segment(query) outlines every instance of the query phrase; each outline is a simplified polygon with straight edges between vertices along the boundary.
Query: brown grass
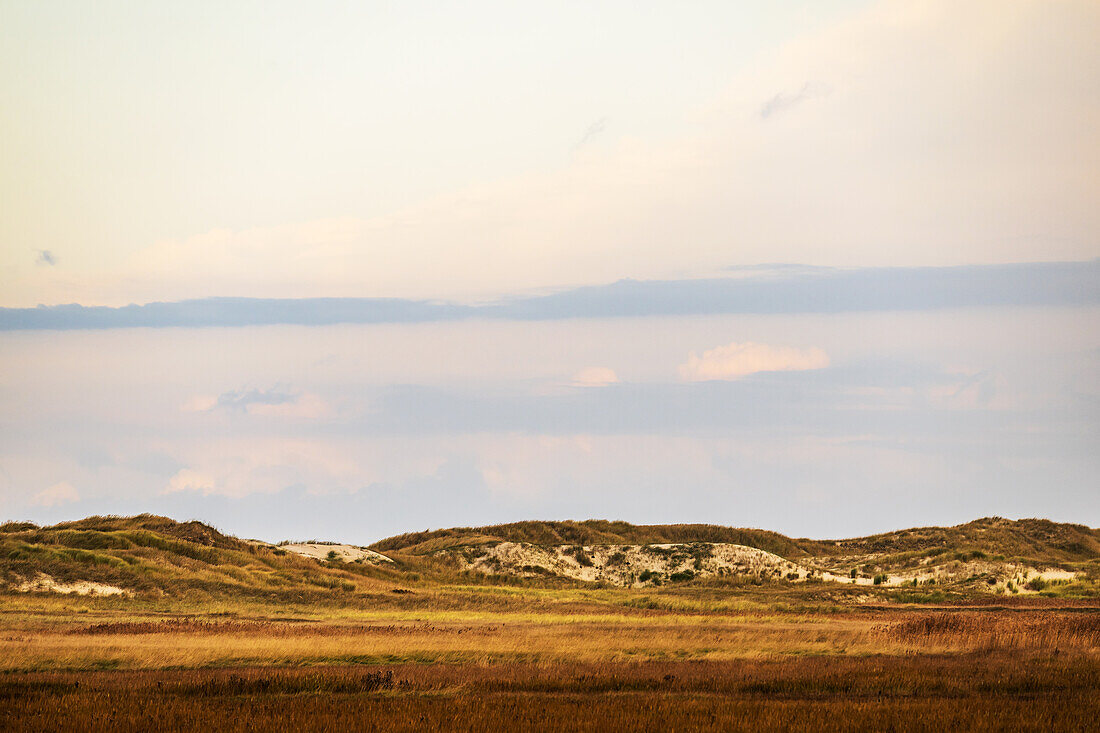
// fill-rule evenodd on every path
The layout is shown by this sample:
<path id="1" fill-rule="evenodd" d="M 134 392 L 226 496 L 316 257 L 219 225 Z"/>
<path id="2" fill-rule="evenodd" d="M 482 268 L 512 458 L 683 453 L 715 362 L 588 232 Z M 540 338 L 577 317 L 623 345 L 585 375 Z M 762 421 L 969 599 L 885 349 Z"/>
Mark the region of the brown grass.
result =
<path id="1" fill-rule="evenodd" d="M 928 613 L 910 618 L 882 629 L 893 639 L 981 649 L 1100 649 L 1100 613 L 1063 613 L 1037 610 L 1027 613 Z"/>
<path id="2" fill-rule="evenodd" d="M 242 607 L 237 611 L 167 615 L 112 601 L 45 599 L 0 615 L 0 727 L 12 730 L 264 730 L 296 728 L 334 730 L 640 730 L 709 729 L 1084 730 L 1100 711 L 1100 608 L 1080 605 L 1052 607 L 1048 598 L 1029 607 L 916 609 L 894 606 L 776 611 L 757 606 L 734 612 L 695 605 L 690 613 L 664 608 L 634 609 L 567 596 L 563 608 L 518 613 L 515 606 L 418 611 Z M 527 591 L 533 609 L 543 591 Z M 59 604 L 81 602 L 84 614 Z"/>
<path id="3" fill-rule="evenodd" d="M 797 659 L 725 662 L 650 662 L 638 664 L 494 665 L 490 666 L 410 665 L 383 668 L 267 669 L 41 673 L 0 677 L 0 716 L 13 731 L 170 729 L 236 731 L 285 729 L 402 731 L 419 730 L 885 730 L 1087 730 L 1100 712 L 1100 668 L 1090 659 L 1000 654 L 990 655 Z"/>

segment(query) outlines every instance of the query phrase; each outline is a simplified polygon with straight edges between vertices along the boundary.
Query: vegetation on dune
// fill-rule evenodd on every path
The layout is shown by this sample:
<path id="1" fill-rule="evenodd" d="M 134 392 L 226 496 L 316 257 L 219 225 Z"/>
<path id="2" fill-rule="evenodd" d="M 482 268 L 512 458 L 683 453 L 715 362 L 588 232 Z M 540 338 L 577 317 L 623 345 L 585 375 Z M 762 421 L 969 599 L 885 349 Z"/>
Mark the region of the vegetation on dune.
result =
<path id="1" fill-rule="evenodd" d="M 895 555 L 905 553 L 938 552 L 967 552 L 1010 559 L 1017 558 L 1054 563 L 1079 562 L 1100 558 L 1100 530 L 1077 524 L 1059 523 L 1044 519 L 1010 520 L 998 517 L 989 517 L 953 527 L 931 527 L 915 528 L 858 538 L 838 540 L 793 540 L 803 551 L 816 556 L 871 554 Z"/>
<path id="2" fill-rule="evenodd" d="M 994 555 L 1055 563 L 1085 561 L 1100 558 L 1100 529 L 1039 519 L 1011 520 L 993 517 L 981 519 L 954 527 L 934 527 L 916 528 L 851 539 L 833 540 L 796 539 L 765 530 L 702 524 L 634 525 L 626 522 L 599 520 L 571 521 L 529 521 L 482 527 L 462 527 L 401 534 L 377 542 L 370 547 L 378 552 L 399 551 L 410 554 L 426 554 L 451 547 L 481 545 L 504 541 L 540 545 L 623 545 L 713 543 L 739 544 L 764 550 L 788 559 L 866 554 L 903 555 L 907 553 L 942 552 L 970 553 L 970 559 Z"/>
<path id="3" fill-rule="evenodd" d="M 771 532 L 704 525 L 636 525 L 598 520 L 579 522 L 522 522 L 492 527 L 458 528 L 395 536 L 372 545 L 396 562 L 343 561 L 335 550 L 316 559 L 302 557 L 282 547 L 234 538 L 198 521 L 178 522 L 164 517 L 144 515 L 132 517 L 94 517 L 47 527 L 11 522 L 0 526 L 0 592 L 44 576 L 57 583 L 93 582 L 139 595 L 210 598 L 246 597 L 276 602 L 292 598 L 332 604 L 364 603 L 381 593 L 447 585 L 491 585 L 519 587 L 583 587 L 598 581 L 567 578 L 544 562 L 503 563 L 493 554 L 507 542 L 556 547 L 578 568 L 606 567 L 598 577 L 622 575 L 639 583 L 714 584 L 713 573 L 703 572 L 718 543 L 745 545 L 786 557 L 796 557 L 809 572 L 753 573 L 739 580 L 735 571 L 719 583 L 731 588 L 811 581 L 807 592 L 837 594 L 836 583 L 822 583 L 822 571 L 895 599 L 913 601 L 976 594 L 1036 594 L 1081 597 L 1100 596 L 1100 554 L 1097 529 L 1040 520 L 985 519 L 950 528 L 920 528 L 842 541 L 793 540 Z M 683 560 L 676 567 L 658 568 L 623 569 L 631 545 L 659 559 Z M 1027 568 L 1061 567 L 1076 572 L 1040 577 Z"/>
<path id="4" fill-rule="evenodd" d="M 796 542 L 778 533 L 756 529 L 735 528 L 704 524 L 636 525 L 620 521 L 587 520 L 583 521 L 528 521 L 484 527 L 465 527 L 408 533 L 384 539 L 369 547 L 380 552 L 399 550 L 411 554 L 426 554 L 450 547 L 503 541 L 539 545 L 634 545 L 706 542 L 738 544 L 757 548 L 785 557 L 804 557 L 808 555 Z"/>
<path id="5" fill-rule="evenodd" d="M 322 600 L 338 598 L 356 590 L 380 590 L 389 587 L 398 575 L 394 570 L 350 563 L 320 563 L 277 548 L 238 540 L 199 522 L 177 522 L 164 517 L 144 515 L 133 517 L 95 517 L 41 528 L 28 523 L 8 523 L 0 526 L 0 581 L 13 586 L 43 574 L 60 583 L 91 582 L 117 587 L 130 593 L 159 596 L 210 598 L 244 597 L 277 601 L 290 598 Z"/>
<path id="6" fill-rule="evenodd" d="M 167 517 L 145 514 L 130 517 L 108 516 L 94 516 L 79 520 L 61 523 L 44 529 L 61 532 L 66 530 L 77 531 L 83 530 L 100 533 L 129 530 L 143 530 L 190 543 L 223 549 L 243 549 L 248 545 L 241 540 L 224 534 L 210 526 L 198 521 L 190 521 L 180 522 Z"/>
<path id="7" fill-rule="evenodd" d="M 464 527 L 404 534 L 378 541 L 372 548 L 424 568 L 472 570 L 484 573 L 490 582 L 514 582 L 506 578 L 521 576 L 585 575 L 565 567 L 549 568 L 547 561 L 510 561 L 492 549 L 498 547 L 510 558 L 513 553 L 502 545 L 554 548 L 586 567 L 592 549 L 611 548 L 603 554 L 603 569 L 594 575 L 596 581 L 609 578 L 614 583 L 653 582 L 654 576 L 638 582 L 640 569 L 624 574 L 622 567 L 629 546 L 655 554 L 680 552 L 684 547 L 705 548 L 726 544 L 743 545 L 763 550 L 802 566 L 797 574 L 789 569 L 782 572 L 790 582 L 840 580 L 884 590 L 904 585 L 916 589 L 899 598 L 949 597 L 953 594 L 998 594 L 1039 593 L 1084 597 L 1100 595 L 1100 585 L 1092 569 L 1100 564 L 1100 530 L 1036 519 L 1014 520 L 987 518 L 954 527 L 924 527 L 844 540 L 793 539 L 772 532 L 705 525 L 637 525 L 599 520 L 550 522 L 527 522 L 481 527 Z M 709 575 L 700 559 L 693 567 L 668 569 L 648 568 L 658 581 L 703 582 Z M 476 563 L 488 549 L 493 556 Z M 677 545 L 663 550 L 656 545 Z M 754 572 L 757 584 L 763 573 Z"/>

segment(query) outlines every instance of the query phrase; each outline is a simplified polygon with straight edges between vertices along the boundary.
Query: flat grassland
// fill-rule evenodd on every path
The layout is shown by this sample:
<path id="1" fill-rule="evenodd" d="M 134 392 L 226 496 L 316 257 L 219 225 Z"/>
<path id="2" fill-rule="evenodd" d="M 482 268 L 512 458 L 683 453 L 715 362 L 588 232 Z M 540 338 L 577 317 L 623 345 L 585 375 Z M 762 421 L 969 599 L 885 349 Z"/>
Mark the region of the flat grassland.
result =
<path id="1" fill-rule="evenodd" d="M 17 731 L 82 730 L 575 730 L 802 729 L 825 730 L 1088 730 L 1100 722 L 1100 603 L 1093 599 L 1001 598 L 934 606 L 881 601 L 845 603 L 776 597 L 765 589 L 743 590 L 687 586 L 661 589 L 508 587 L 456 584 L 396 592 L 384 590 L 347 604 L 62 596 L 44 593 L 0 595 L 0 729 Z"/>

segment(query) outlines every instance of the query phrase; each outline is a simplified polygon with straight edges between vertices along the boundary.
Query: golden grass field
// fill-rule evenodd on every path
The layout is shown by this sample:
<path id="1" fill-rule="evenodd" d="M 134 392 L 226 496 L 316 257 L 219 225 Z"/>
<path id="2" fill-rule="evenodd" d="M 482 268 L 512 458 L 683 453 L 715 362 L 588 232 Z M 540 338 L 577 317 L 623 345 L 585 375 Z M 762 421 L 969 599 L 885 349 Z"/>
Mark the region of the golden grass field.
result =
<path id="1" fill-rule="evenodd" d="M 159 601 L 28 594 L 0 596 L 0 719 L 5 730 L 518 730 L 779 730 L 1087 730 L 1100 720 L 1100 603 L 1052 598 L 1008 599 L 1005 603 L 932 607 L 890 603 L 795 605 L 760 591 L 745 593 L 687 587 L 648 593 L 625 589 L 507 588 L 456 585 L 394 595 L 391 603 L 335 605 Z"/>

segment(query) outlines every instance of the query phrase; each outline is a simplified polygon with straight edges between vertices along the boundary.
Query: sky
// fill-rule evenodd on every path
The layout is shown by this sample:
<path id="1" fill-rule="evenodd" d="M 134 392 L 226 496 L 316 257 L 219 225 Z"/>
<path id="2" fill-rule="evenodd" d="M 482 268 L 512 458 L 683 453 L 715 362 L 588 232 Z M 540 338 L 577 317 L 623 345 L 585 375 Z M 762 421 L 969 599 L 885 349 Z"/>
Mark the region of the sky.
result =
<path id="1" fill-rule="evenodd" d="M 264 539 L 323 538 L 363 543 L 406 530 L 529 519 L 597 518 L 758 526 L 800 536 L 837 537 L 996 515 L 1100 524 L 1100 46 L 1100 5 L 1086 1 L 562 2 L 556 3 L 0 2 L 0 518 L 48 522 L 94 514 L 157 512 Z"/>

